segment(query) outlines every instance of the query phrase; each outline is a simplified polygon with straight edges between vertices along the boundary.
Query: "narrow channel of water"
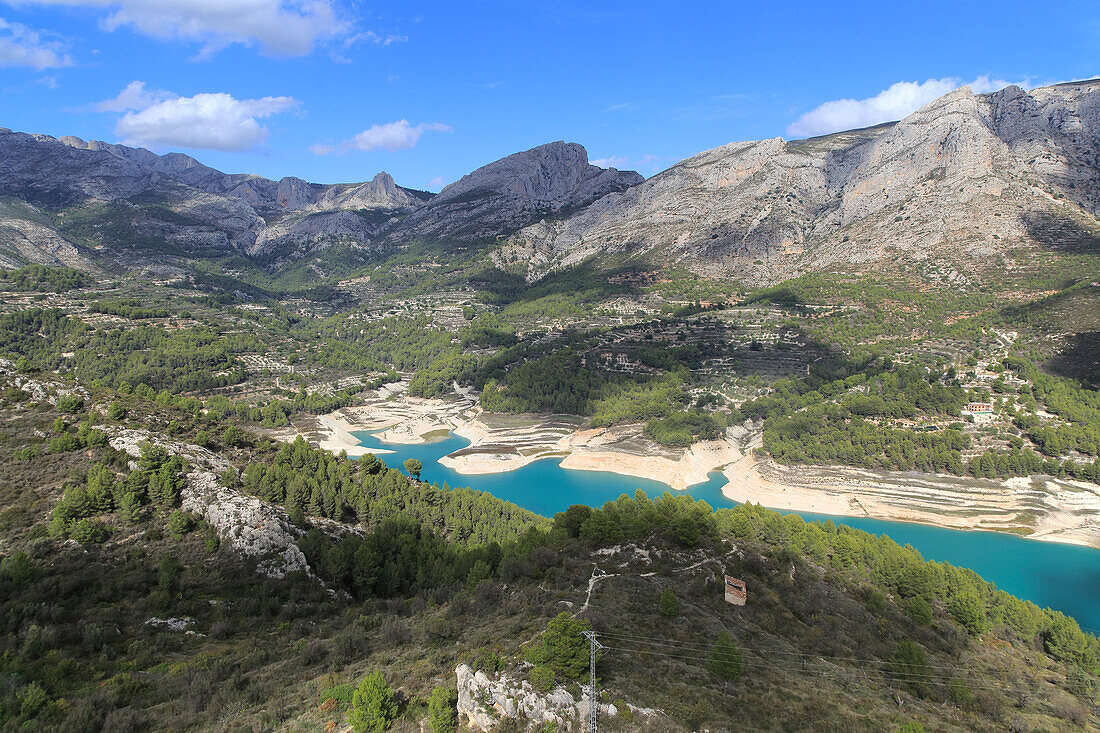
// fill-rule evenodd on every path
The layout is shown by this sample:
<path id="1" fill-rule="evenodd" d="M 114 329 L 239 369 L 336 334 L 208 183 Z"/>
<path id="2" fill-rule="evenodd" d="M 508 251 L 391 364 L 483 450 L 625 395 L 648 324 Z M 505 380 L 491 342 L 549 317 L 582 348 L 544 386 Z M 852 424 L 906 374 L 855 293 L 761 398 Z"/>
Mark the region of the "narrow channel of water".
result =
<path id="1" fill-rule="evenodd" d="M 901 544 L 911 544 L 926 558 L 969 568 L 1011 594 L 1071 614 L 1084 627 L 1096 632 L 1100 629 L 1100 550 L 1079 546 L 1030 540 L 1006 533 L 949 529 L 919 524 L 798 512 L 806 520 L 832 521 L 876 534 L 885 534 Z M 671 489 L 663 483 L 606 472 L 562 469 L 560 459 L 543 459 L 516 470 L 498 474 L 462 475 L 437 463 L 438 459 L 469 444 L 468 440 L 454 435 L 436 442 L 412 445 L 384 443 L 370 432 L 357 432 L 361 445 L 394 451 L 377 456 L 391 466 L 399 469 L 407 458 L 419 459 L 423 466 L 422 479 L 485 491 L 547 517 L 574 504 L 598 506 L 641 488 L 653 498 Z M 721 472 L 712 472 L 708 482 L 691 487 L 687 492 L 717 508 L 737 505 L 721 493 L 727 479 Z"/>

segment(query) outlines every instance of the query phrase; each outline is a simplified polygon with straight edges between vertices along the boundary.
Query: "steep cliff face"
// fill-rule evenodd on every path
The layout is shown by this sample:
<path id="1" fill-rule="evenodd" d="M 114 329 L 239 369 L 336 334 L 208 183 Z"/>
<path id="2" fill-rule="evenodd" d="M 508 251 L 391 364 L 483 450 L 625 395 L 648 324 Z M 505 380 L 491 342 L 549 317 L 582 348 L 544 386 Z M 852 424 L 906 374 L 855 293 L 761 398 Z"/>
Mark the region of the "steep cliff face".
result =
<path id="1" fill-rule="evenodd" d="M 589 164 L 586 150 L 578 144 L 558 141 L 508 156 L 480 168 L 445 188 L 426 206 L 418 210 L 387 234 L 387 240 L 397 243 L 421 239 L 473 241 L 508 233 L 542 218 L 558 216 L 580 209 L 610 193 L 626 190 L 644 180 L 639 174 L 602 168 Z"/>
<path id="2" fill-rule="evenodd" d="M 660 252 L 662 261 L 680 262 L 699 272 L 769 283 L 826 266 L 865 263 L 887 259 L 913 261 L 956 255 L 977 259 L 1010 246 L 1043 244 L 1034 222 L 1051 217 L 1070 217 L 1094 227 L 1100 208 L 1100 82 L 1092 81 L 1026 91 L 1013 86 L 992 95 L 974 95 L 967 87 L 951 92 L 897 123 L 799 141 L 770 140 L 730 144 L 694 156 L 624 192 L 603 197 L 583 211 L 561 221 L 541 221 L 516 233 L 504 246 L 503 260 L 526 262 L 529 279 L 599 253 Z"/>

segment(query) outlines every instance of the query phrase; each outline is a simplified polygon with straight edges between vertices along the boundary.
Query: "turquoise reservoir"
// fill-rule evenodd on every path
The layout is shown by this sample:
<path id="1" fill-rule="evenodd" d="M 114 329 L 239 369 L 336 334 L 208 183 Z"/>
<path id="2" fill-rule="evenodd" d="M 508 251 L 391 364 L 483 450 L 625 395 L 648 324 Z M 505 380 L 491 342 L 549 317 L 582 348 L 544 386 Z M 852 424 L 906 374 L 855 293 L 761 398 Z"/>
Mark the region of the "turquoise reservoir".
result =
<path id="1" fill-rule="evenodd" d="M 1100 550 L 1073 545 L 1035 541 L 1005 533 L 947 529 L 928 525 L 798 512 L 808 521 L 827 519 L 875 534 L 885 534 L 902 545 L 910 544 L 926 558 L 969 568 L 1009 593 L 1064 612 L 1076 618 L 1083 627 L 1095 632 L 1100 631 Z M 597 506 L 640 488 L 653 497 L 672 489 L 663 483 L 605 472 L 562 469 L 559 459 L 543 459 L 516 470 L 498 474 L 464 475 L 438 464 L 438 459 L 469 444 L 467 440 L 454 435 L 437 442 L 411 445 L 384 443 L 368 431 L 354 434 L 364 446 L 394 451 L 377 456 L 396 469 L 409 457 L 421 460 L 424 480 L 485 491 L 547 517 L 576 503 Z M 727 481 L 722 473 L 713 472 L 708 482 L 691 487 L 687 493 L 717 508 L 737 505 L 720 491 Z"/>

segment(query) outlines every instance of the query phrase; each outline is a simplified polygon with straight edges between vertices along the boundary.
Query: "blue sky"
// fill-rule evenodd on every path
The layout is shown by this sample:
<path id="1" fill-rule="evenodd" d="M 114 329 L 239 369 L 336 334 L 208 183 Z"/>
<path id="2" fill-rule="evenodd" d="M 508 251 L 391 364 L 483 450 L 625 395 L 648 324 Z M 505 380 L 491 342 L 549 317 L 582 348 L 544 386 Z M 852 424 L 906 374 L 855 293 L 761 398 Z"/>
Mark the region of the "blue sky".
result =
<path id="1" fill-rule="evenodd" d="M 560 138 L 584 144 L 592 159 L 650 175 L 687 156 L 730 141 L 781 136 L 790 138 L 895 118 L 959 84 L 975 82 L 983 91 L 1011 82 L 1030 86 L 1100 75 L 1100 6 L 1095 2 L 924 2 L 920 3 L 728 2 L 362 2 L 358 0 L 0 0 L 0 127 L 145 145 L 158 151 L 181 150 L 218 169 L 325 182 L 365 180 L 385 169 L 402 185 L 433 189 L 503 155 Z"/>

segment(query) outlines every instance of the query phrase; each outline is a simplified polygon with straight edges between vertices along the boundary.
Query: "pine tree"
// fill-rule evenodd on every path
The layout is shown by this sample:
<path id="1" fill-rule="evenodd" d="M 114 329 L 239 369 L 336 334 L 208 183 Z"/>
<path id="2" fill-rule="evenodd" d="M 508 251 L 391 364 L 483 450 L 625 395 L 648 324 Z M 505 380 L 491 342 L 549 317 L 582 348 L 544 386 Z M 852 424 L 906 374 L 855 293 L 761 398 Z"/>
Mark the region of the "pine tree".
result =
<path id="1" fill-rule="evenodd" d="M 660 597 L 658 608 L 660 614 L 668 618 L 672 618 L 678 616 L 680 612 L 680 602 L 671 588 L 665 588 Z"/>
<path id="2" fill-rule="evenodd" d="M 538 644 L 527 647 L 525 655 L 529 661 L 537 666 L 544 666 L 568 680 L 579 680 L 588 672 L 589 658 L 588 644 L 582 634 L 592 628 L 587 621 L 574 619 L 567 612 L 562 612 L 548 623 L 546 631 L 542 635 Z"/>
<path id="3" fill-rule="evenodd" d="M 381 672 L 374 672 L 362 679 L 353 694 L 351 707 L 348 713 L 348 718 L 355 733 L 384 733 L 388 731 L 397 713 L 397 705 L 393 691 L 383 678 Z"/>
<path id="4" fill-rule="evenodd" d="M 429 700 L 429 727 L 432 733 L 454 733 L 457 729 L 456 692 L 449 688 L 435 687 L 432 691 Z"/>
<path id="5" fill-rule="evenodd" d="M 740 678 L 743 672 L 742 656 L 741 651 L 734 643 L 729 634 L 721 631 L 707 660 L 708 671 L 714 676 L 726 681 L 735 681 Z"/>

